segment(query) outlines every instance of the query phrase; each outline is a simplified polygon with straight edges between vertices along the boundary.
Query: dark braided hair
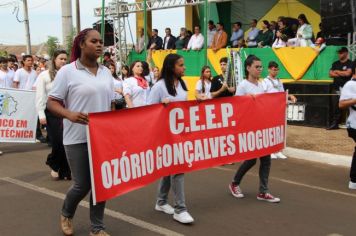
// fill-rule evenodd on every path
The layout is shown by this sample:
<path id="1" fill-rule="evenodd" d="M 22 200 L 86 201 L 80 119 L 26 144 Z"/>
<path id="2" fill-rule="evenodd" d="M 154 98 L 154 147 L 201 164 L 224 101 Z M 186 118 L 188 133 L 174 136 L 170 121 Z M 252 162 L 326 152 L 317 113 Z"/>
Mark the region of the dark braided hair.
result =
<path id="1" fill-rule="evenodd" d="M 71 53 L 70 62 L 76 61 L 81 55 L 81 50 L 80 45 L 85 39 L 89 31 L 96 30 L 91 28 L 86 28 L 78 33 L 78 34 L 75 38 L 73 42 L 72 50 Z"/>

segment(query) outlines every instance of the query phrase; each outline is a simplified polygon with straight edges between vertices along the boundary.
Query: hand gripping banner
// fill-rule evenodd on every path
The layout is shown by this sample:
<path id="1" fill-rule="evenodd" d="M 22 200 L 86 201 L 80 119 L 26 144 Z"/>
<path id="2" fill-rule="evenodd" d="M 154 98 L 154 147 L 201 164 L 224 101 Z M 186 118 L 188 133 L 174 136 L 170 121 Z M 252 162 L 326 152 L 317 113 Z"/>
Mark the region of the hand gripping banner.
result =
<path id="1" fill-rule="evenodd" d="M 276 93 L 251 96 L 240 96 L 208 100 L 202 102 L 192 101 L 171 103 L 167 105 L 160 104 L 112 112 L 97 113 L 89 114 L 88 138 L 93 198 L 94 202 L 101 202 L 145 186 L 164 176 L 204 169 L 249 159 L 258 158 L 281 150 L 285 147 L 286 129 L 286 93 Z"/>

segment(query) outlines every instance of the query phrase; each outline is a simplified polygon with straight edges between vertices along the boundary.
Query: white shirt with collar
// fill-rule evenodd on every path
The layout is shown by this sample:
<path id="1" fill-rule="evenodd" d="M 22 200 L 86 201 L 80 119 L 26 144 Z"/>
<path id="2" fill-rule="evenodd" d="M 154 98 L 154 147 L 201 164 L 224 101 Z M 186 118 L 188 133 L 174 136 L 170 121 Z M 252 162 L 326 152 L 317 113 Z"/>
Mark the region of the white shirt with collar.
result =
<path id="1" fill-rule="evenodd" d="M 188 44 L 187 49 L 199 50 L 203 48 L 204 44 L 204 37 L 200 32 L 198 35 L 194 34 L 190 39 Z"/>
<path id="2" fill-rule="evenodd" d="M 78 60 L 62 67 L 58 72 L 53 83 L 53 87 L 49 94 L 49 97 L 64 102 L 66 109 L 75 112 L 91 113 L 96 112 L 103 112 L 111 110 L 111 103 L 114 99 L 114 84 L 110 70 L 100 64 L 96 75 L 95 75 L 82 65 L 78 59 Z M 64 127 L 63 140 L 63 145 L 69 145 L 83 143 L 87 143 L 86 129 L 85 125 L 74 123 L 64 118 L 63 123 Z"/>
<path id="3" fill-rule="evenodd" d="M 45 111 L 47 103 L 48 95 L 51 89 L 52 89 L 53 81 L 52 82 L 49 74 L 49 70 L 46 70 L 39 74 L 39 75 L 36 82 L 36 108 L 38 113 L 39 119 L 43 119 L 46 118 Z"/>
<path id="4" fill-rule="evenodd" d="M 147 98 L 149 93 L 149 87 L 148 87 L 145 89 L 138 85 L 137 79 L 133 77 L 129 77 L 123 81 L 123 92 L 124 96 L 129 95 L 133 105 L 133 107 L 136 107 L 145 106 L 147 102 Z M 148 81 L 147 84 L 148 86 Z"/>
<path id="5" fill-rule="evenodd" d="M 164 40 L 165 42 L 164 41 L 164 45 L 163 49 L 167 49 L 170 38 L 170 36 L 166 36 Z"/>
<path id="6" fill-rule="evenodd" d="M 12 69 L 8 69 L 7 71 L 0 70 L 0 87 L 3 88 L 12 88 L 13 86 L 13 81 L 15 73 Z"/>
<path id="7" fill-rule="evenodd" d="M 211 81 L 204 80 L 204 95 L 208 97 L 208 98 L 212 98 L 211 95 L 210 91 L 211 89 Z M 199 79 L 196 84 L 195 90 L 199 92 L 200 94 L 203 93 L 203 84 L 202 79 Z"/>
<path id="8" fill-rule="evenodd" d="M 149 104 L 148 105 L 161 103 L 163 99 L 167 99 L 171 102 L 182 101 L 186 101 L 187 99 L 187 91 L 184 90 L 180 82 L 179 82 L 177 87 L 176 88 L 176 92 L 177 92 L 176 96 L 170 95 L 165 84 L 164 79 L 160 79 L 152 88 L 152 90 L 149 96 L 147 104 Z"/>
<path id="9" fill-rule="evenodd" d="M 235 95 L 240 96 L 242 96 L 250 94 L 261 94 L 265 93 L 265 91 L 262 81 L 258 80 L 258 81 L 257 85 L 251 82 L 246 79 L 243 80 L 243 81 L 238 84 Z"/>
<path id="10" fill-rule="evenodd" d="M 31 68 L 31 72 L 29 72 L 23 68 L 19 68 L 15 73 L 14 80 L 12 81 L 20 83 L 19 84 L 18 87 L 18 89 L 27 90 L 32 90 L 33 87 L 36 81 L 37 75 L 36 71 L 32 69 Z"/>

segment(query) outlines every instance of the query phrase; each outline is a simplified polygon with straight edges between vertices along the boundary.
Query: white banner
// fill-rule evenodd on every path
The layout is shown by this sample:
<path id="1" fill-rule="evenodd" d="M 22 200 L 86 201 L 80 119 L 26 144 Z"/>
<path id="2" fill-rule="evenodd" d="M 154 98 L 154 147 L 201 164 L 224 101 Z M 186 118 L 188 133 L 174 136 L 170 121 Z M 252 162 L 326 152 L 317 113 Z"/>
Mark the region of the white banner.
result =
<path id="1" fill-rule="evenodd" d="M 0 142 L 32 143 L 35 143 L 37 120 L 37 114 L 35 106 L 35 100 L 36 92 L 32 91 L 0 88 Z"/>

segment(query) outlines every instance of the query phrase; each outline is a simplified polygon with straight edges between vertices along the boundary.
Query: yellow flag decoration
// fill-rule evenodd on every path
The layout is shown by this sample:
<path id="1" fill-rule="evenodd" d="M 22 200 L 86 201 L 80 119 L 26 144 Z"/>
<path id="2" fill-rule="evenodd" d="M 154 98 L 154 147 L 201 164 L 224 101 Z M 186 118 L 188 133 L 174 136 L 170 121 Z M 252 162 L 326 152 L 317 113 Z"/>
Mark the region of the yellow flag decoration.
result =
<path id="1" fill-rule="evenodd" d="M 227 57 L 227 52 L 225 48 L 219 50 L 215 53 L 212 49 L 207 49 L 207 54 L 209 62 L 210 62 L 217 74 L 221 74 L 222 72 L 220 68 L 220 62 L 219 62 L 221 58 L 226 57 Z"/>
<path id="2" fill-rule="evenodd" d="M 164 60 L 166 56 L 172 53 L 172 54 L 176 54 L 177 52 L 177 50 L 157 50 L 153 52 L 152 53 L 152 59 L 155 65 L 161 70 L 163 65 Z"/>
<path id="3" fill-rule="evenodd" d="M 273 50 L 293 79 L 298 80 L 302 78 L 307 71 L 310 66 L 314 61 L 318 54 L 316 52 L 313 48 L 307 47 L 286 47 L 284 48 L 280 48 L 278 49 L 274 48 Z"/>

